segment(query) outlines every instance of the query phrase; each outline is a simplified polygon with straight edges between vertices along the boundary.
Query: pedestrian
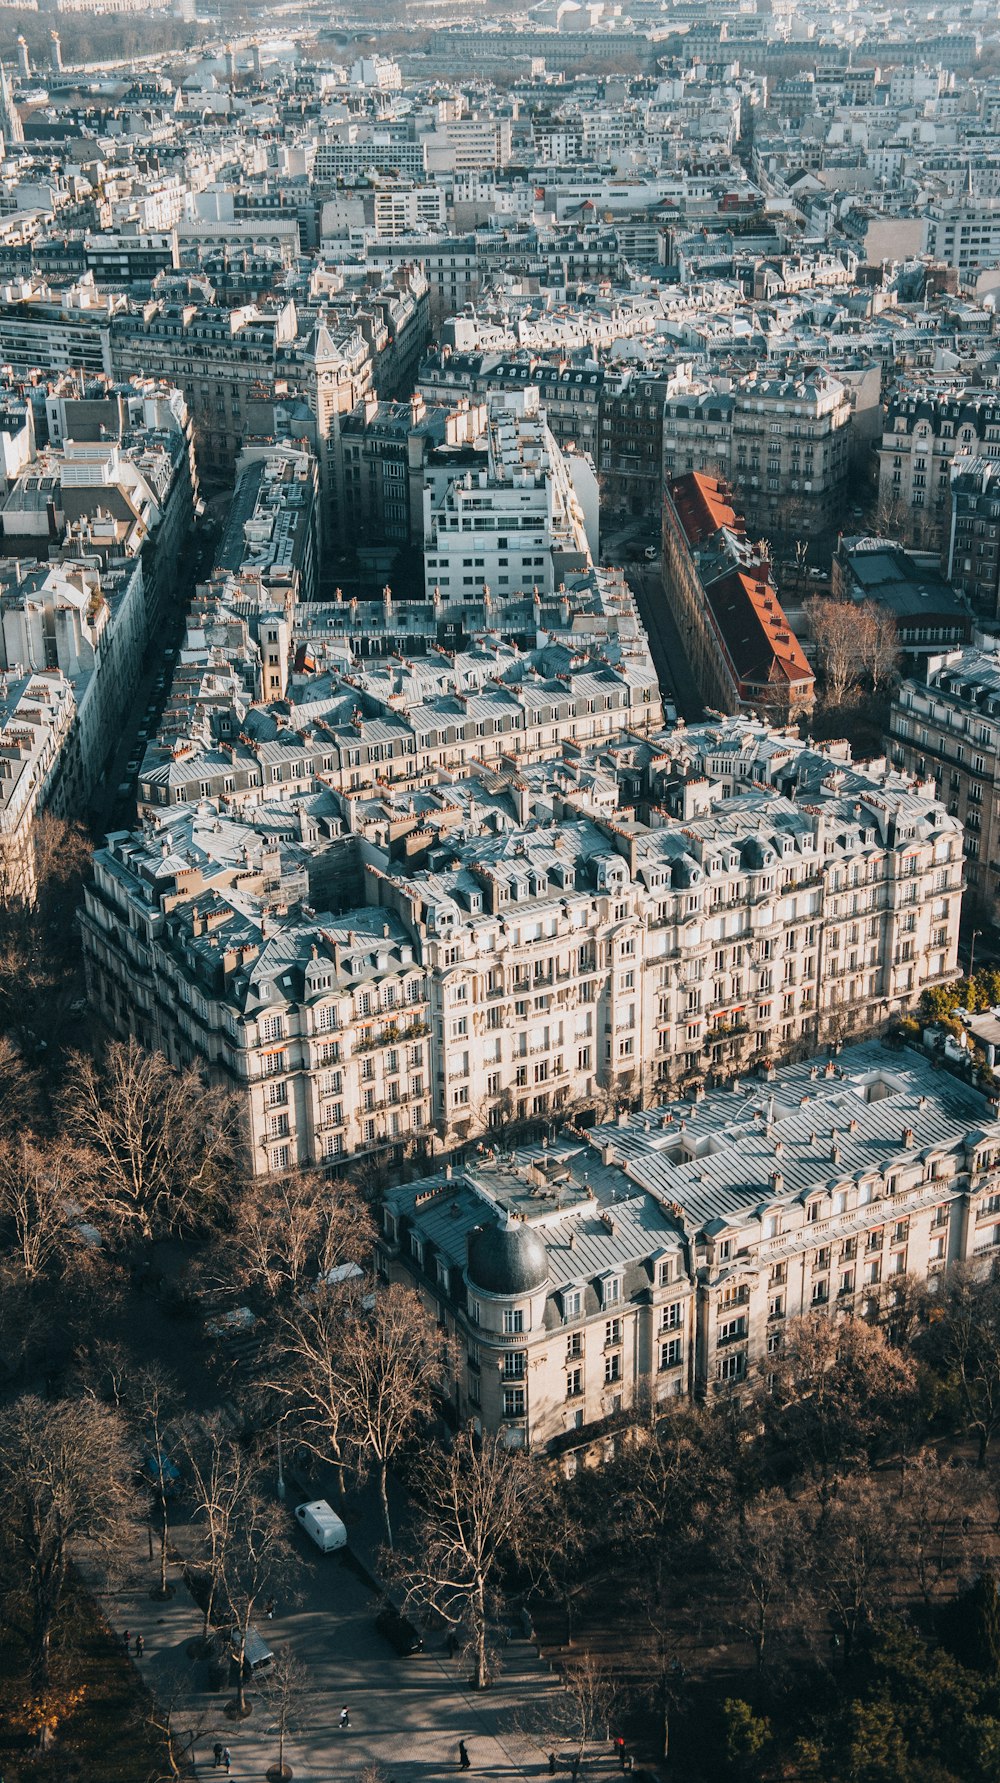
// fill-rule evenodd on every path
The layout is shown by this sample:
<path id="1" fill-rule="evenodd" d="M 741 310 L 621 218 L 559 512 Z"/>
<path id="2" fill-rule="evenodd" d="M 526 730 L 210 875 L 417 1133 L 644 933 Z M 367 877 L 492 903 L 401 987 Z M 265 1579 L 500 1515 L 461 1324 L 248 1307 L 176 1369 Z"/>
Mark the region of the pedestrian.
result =
<path id="1" fill-rule="evenodd" d="M 340 1711 L 339 1722 L 339 1726 L 341 1730 L 349 1728 L 350 1724 L 348 1707 L 345 1704 Z"/>
<path id="2" fill-rule="evenodd" d="M 223 1757 L 223 1745 L 221 1741 L 216 1741 L 213 1748 L 214 1764 L 214 1768 L 221 1768 Z"/>
<path id="3" fill-rule="evenodd" d="M 621 1771 L 624 1772 L 626 1768 L 626 1763 L 625 1742 L 623 1736 L 618 1736 L 616 1743 L 616 1747 Z"/>
<path id="4" fill-rule="evenodd" d="M 580 1759 L 579 1755 L 575 1755 L 571 1758 L 570 1765 L 571 1776 L 574 1781 L 578 1778 L 580 1769 Z"/>
<path id="5" fill-rule="evenodd" d="M 231 1752 L 227 1745 L 223 1751 L 223 1762 L 227 1776 L 231 1770 Z"/>
<path id="6" fill-rule="evenodd" d="M 266 1619 L 270 1620 L 273 1619 L 275 1607 L 275 1599 L 272 1597 L 267 1600 L 265 1608 Z"/>
<path id="7" fill-rule="evenodd" d="M 130 1649 L 130 1632 L 127 1627 L 123 1632 L 122 1639 L 124 1648 L 127 1653 Z"/>
<path id="8" fill-rule="evenodd" d="M 141 1659 L 144 1651 L 144 1638 L 140 1632 L 135 1638 L 135 1653 L 137 1658 Z"/>
<path id="9" fill-rule="evenodd" d="M 459 1764 L 460 1770 L 465 1771 L 471 1768 L 471 1764 L 464 1740 L 460 1738 L 459 1745 Z"/>
<path id="10" fill-rule="evenodd" d="M 548 1760 L 548 1774 L 553 1777 L 556 1773 L 556 1758 L 554 1752 L 550 1752 Z"/>
<path id="11" fill-rule="evenodd" d="M 447 1649 L 450 1658 L 454 1658 L 457 1650 L 458 1643 L 456 1634 L 454 1630 L 450 1628 L 447 1638 Z"/>

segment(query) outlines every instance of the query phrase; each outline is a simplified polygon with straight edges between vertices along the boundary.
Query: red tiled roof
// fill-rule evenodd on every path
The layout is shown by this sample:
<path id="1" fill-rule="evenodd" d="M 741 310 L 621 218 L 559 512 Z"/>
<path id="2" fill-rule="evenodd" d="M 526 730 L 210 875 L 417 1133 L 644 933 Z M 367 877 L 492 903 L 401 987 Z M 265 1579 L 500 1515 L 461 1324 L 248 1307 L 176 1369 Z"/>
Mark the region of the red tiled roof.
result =
<path id="1" fill-rule="evenodd" d="M 670 494 L 689 544 L 696 547 L 712 536 L 723 526 L 742 536 L 745 530 L 742 519 L 731 504 L 727 485 L 720 480 L 697 472 L 690 472 L 676 479 L 670 484 Z"/>
<path id="2" fill-rule="evenodd" d="M 756 685 L 788 683 L 791 687 L 813 682 L 813 673 L 801 647 L 788 625 L 772 584 L 745 571 L 735 570 L 714 582 L 706 592 L 706 599 L 738 680 Z"/>

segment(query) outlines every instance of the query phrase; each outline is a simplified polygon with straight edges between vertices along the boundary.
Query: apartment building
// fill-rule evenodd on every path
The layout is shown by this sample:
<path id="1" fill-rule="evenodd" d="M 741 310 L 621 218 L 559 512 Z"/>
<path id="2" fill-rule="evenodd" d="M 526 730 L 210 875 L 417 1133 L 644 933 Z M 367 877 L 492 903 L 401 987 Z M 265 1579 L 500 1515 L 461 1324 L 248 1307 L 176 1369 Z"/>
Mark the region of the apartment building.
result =
<path id="1" fill-rule="evenodd" d="M 737 512 L 726 484 L 713 477 L 692 471 L 668 483 L 661 511 L 663 591 L 685 640 L 687 653 L 702 700 L 726 713 L 757 712 L 782 721 L 812 709 L 815 685 L 813 672 L 783 612 L 771 578 L 770 563 L 748 539 L 743 518 Z"/>
<path id="2" fill-rule="evenodd" d="M 974 456 L 990 462 L 1000 458 L 1000 399 L 991 392 L 929 385 L 900 391 L 889 399 L 879 453 L 879 506 L 883 529 L 914 545 L 938 549 L 947 562 L 950 543 L 952 505 L 951 482 L 958 460 Z"/>
<path id="3" fill-rule="evenodd" d="M 146 600 L 141 559 L 112 563 L 99 569 L 93 559 L 23 567 L 19 560 L 0 566 L 0 667 L 15 676 L 57 669 L 71 685 L 75 707 L 71 757 L 61 770 L 76 799 L 67 808 L 80 814 L 104 770 L 135 690 L 149 635 L 150 611 Z"/>
<path id="4" fill-rule="evenodd" d="M 501 593 L 534 587 L 549 595 L 571 573 L 587 569 L 591 560 L 584 513 L 562 454 L 540 410 L 538 389 L 530 385 L 524 391 L 498 393 L 487 398 L 486 456 L 481 466 L 427 488 L 424 499 L 425 583 L 428 598 L 438 589 L 447 597 L 489 589 Z"/>
<path id="5" fill-rule="evenodd" d="M 410 937 L 383 912 L 346 907 L 337 915 L 305 909 L 318 870 L 329 890 L 332 872 L 324 854 L 343 854 L 342 878 L 349 887 L 357 858 L 352 845 L 314 836 L 312 849 L 214 812 L 191 809 L 172 814 L 140 835 L 114 834 L 97 854 L 81 920 L 89 995 L 113 1033 L 134 1035 L 179 1065 L 195 1064 L 239 1096 L 244 1111 L 253 1173 L 262 1176 L 304 1164 L 329 1164 L 390 1148 L 400 1157 L 425 1135 L 430 1115 L 425 979 Z"/>
<path id="6" fill-rule="evenodd" d="M 980 915 L 995 921 L 1000 913 L 1000 653 L 970 646 L 928 659 L 926 680 L 906 679 L 900 684 L 892 704 L 889 726 L 893 761 L 900 767 L 935 782 L 940 797 L 964 827 L 969 902 Z"/>
<path id="7" fill-rule="evenodd" d="M 663 461 L 665 480 L 692 470 L 724 477 L 733 485 L 750 528 L 774 539 L 813 538 L 836 527 L 841 522 L 849 472 L 852 407 L 849 393 L 839 379 L 816 366 L 793 376 L 748 375 L 707 384 L 691 383 L 667 394 L 663 417 Z"/>
<path id="8" fill-rule="evenodd" d="M 485 463 L 485 442 L 480 452 L 473 448 L 486 437 L 486 406 L 463 398 L 451 404 L 427 404 L 418 393 L 407 402 L 381 402 L 372 394 L 342 423 L 341 434 L 346 498 L 358 525 L 358 549 L 391 545 L 423 545 L 424 488 L 461 471 L 469 464 Z"/>
<path id="9" fill-rule="evenodd" d="M 218 751 L 229 785 L 196 784 L 174 809 L 146 811 L 142 833 L 114 836 L 99 854 L 83 932 L 91 997 L 107 1021 L 185 1061 L 198 1057 L 252 1097 L 250 1066 L 238 1065 L 226 995 L 202 982 L 197 1023 L 183 1017 L 191 937 L 207 922 L 206 957 L 229 952 L 227 936 L 268 951 L 278 980 L 268 1007 L 282 1019 L 257 1038 L 280 1044 L 269 1074 L 285 1077 L 280 1135 L 266 1125 L 266 1102 L 254 1103 L 255 1134 L 280 1138 L 292 1165 L 331 1157 L 321 1116 L 325 1067 L 346 1058 L 291 1044 L 308 1037 L 298 975 L 281 976 L 277 963 L 304 959 L 332 927 L 393 941 L 364 967 L 367 997 L 347 1006 L 355 955 L 336 955 L 325 990 L 341 999 L 339 1027 L 365 1026 L 346 1040 L 365 1061 L 339 1112 L 399 1119 L 338 1133 L 346 1152 L 421 1142 L 449 1149 L 479 1135 L 503 1136 L 579 1115 L 642 1107 L 676 1087 L 726 1079 L 751 1065 L 863 1030 L 911 1007 L 924 987 L 955 975 L 961 884 L 961 828 L 930 792 L 890 771 L 855 768 L 844 745 L 816 750 L 762 726 L 737 723 L 655 736 L 646 752 L 655 825 L 640 824 L 629 811 L 584 816 L 557 763 L 525 780 L 520 764 L 496 762 L 509 794 L 455 786 L 456 817 L 424 842 L 404 823 L 353 824 L 349 793 L 323 797 L 323 777 L 245 786 L 237 754 Z M 163 904 L 164 923 L 152 923 L 141 959 L 135 943 L 141 901 Z M 351 844 L 365 836 L 362 907 Z M 258 886 L 249 868 L 264 852 L 268 872 Z M 552 792 L 562 783 L 561 821 L 552 824 Z M 402 1110 L 419 1103 L 419 1134 Z M 307 746 L 288 733 L 287 757 Z M 282 1168 L 262 1150 L 256 1168 Z M 385 989 L 402 972 L 407 988 Z"/>
<path id="10" fill-rule="evenodd" d="M 955 457 L 951 464 L 951 520 L 948 539 L 947 562 L 947 579 L 968 601 L 974 612 L 988 624 L 1000 618 L 1000 460 L 972 455 Z"/>
<path id="11" fill-rule="evenodd" d="M 854 766 L 846 753 L 811 750 L 758 726 L 736 723 L 656 738 L 647 790 L 652 809 L 649 827 L 628 813 L 574 820 L 572 797 L 551 829 L 519 825 L 493 837 L 486 812 L 481 837 L 448 834 L 429 861 L 370 871 L 370 892 L 418 938 L 428 977 L 436 1066 L 435 1119 L 442 1142 L 455 1145 L 485 1128 L 563 1117 L 568 1111 L 646 1103 L 665 1086 L 709 1072 L 720 1077 L 758 1058 L 881 1021 L 909 1007 L 924 985 L 955 971 L 961 886 L 961 832 L 932 792 L 894 775 Z"/>
<path id="12" fill-rule="evenodd" d="M 0 687 L 0 893 L 5 903 L 33 900 L 36 888 L 33 829 L 36 816 L 47 807 L 76 816 L 71 771 L 62 790 L 59 785 L 66 759 L 70 736 L 75 719 L 75 704 L 71 682 L 58 670 L 5 676 Z"/>
<path id="13" fill-rule="evenodd" d="M 237 483 L 223 536 L 215 553 L 214 570 L 256 584 L 260 602 L 290 616 L 294 603 L 313 601 L 317 587 L 317 520 L 318 488 L 317 461 L 311 452 L 271 440 L 245 445 L 236 463 Z M 280 698 L 284 691 L 284 678 L 275 662 L 270 676 L 265 676 L 264 700 Z"/>
<path id="14" fill-rule="evenodd" d="M 926 250 L 934 259 L 957 269 L 963 285 L 974 286 L 976 274 L 986 268 L 995 266 L 1000 255 L 1000 198 L 971 197 L 965 193 L 956 197 L 931 203 L 927 212 Z"/>
<path id="15" fill-rule="evenodd" d="M 114 367 L 110 333 L 115 315 L 124 305 L 125 298 L 99 295 L 91 278 L 57 293 L 41 282 L 21 281 L 0 287 L 0 362 L 21 376 L 40 370 L 53 373 L 68 371 L 111 375 Z"/>
<path id="16" fill-rule="evenodd" d="M 383 1209 L 378 1261 L 383 1274 L 411 1285 L 458 1342 L 459 1359 L 450 1388 L 455 1415 L 518 1445 L 559 1456 L 571 1472 L 582 1455 L 613 1452 L 615 1432 L 635 1416 L 674 1399 L 740 1391 L 780 1350 L 787 1319 L 808 1312 L 892 1322 L 909 1280 L 931 1281 L 955 1262 L 987 1268 L 1000 1250 L 1000 1125 L 984 1095 L 936 1071 L 921 1055 L 870 1044 L 846 1048 L 834 1062 L 797 1064 L 591 1129 L 564 1128 L 548 1146 L 493 1154 L 388 1191 Z"/>
<path id="17" fill-rule="evenodd" d="M 204 480 L 214 484 L 231 482 L 235 461 L 247 432 L 268 432 L 273 414 L 275 363 L 279 345 L 294 338 L 296 326 L 295 306 L 287 302 L 266 310 L 252 304 L 234 310 L 200 302 L 179 303 L 161 299 L 117 316 L 111 335 L 111 359 L 115 377 L 126 380 L 154 372 L 182 390 L 193 422 L 199 470 Z"/>

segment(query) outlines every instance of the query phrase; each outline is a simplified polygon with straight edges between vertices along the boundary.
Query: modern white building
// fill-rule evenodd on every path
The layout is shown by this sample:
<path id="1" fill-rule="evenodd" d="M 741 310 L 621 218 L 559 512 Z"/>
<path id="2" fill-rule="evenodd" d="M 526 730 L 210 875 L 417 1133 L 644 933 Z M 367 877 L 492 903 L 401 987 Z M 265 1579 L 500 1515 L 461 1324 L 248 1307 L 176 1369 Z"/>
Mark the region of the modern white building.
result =
<path id="1" fill-rule="evenodd" d="M 497 393 L 489 396 L 485 465 L 449 477 L 442 485 L 426 487 L 424 499 L 425 583 L 428 599 L 439 591 L 447 598 L 481 596 L 484 587 L 499 594 L 535 588 L 549 595 L 572 573 L 589 568 L 591 559 L 584 512 L 562 453 L 541 411 L 537 388 L 530 386 L 521 391 Z"/>

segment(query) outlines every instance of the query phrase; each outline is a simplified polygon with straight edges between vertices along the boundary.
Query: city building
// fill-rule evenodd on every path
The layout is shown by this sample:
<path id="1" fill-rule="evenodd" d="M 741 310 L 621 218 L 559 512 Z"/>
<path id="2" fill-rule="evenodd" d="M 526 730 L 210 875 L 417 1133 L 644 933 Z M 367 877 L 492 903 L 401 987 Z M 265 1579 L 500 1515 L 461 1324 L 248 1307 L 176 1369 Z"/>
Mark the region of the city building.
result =
<path id="1" fill-rule="evenodd" d="M 889 729 L 893 762 L 905 770 L 934 781 L 943 802 L 964 827 L 969 902 L 978 916 L 996 920 L 1000 910 L 1000 653 L 969 646 L 926 659 L 926 679 L 905 679 L 897 689 L 892 705 Z"/>
<path id="2" fill-rule="evenodd" d="M 841 537 L 832 562 L 831 587 L 834 598 L 863 604 L 870 601 L 882 607 L 896 622 L 900 650 L 905 664 L 913 668 L 920 660 L 970 641 L 974 622 L 967 602 L 938 571 L 936 554 L 910 552 L 887 538 Z"/>
<path id="3" fill-rule="evenodd" d="M 743 519 L 737 513 L 726 484 L 705 474 L 692 471 L 668 483 L 662 513 L 662 570 L 664 595 L 678 625 L 702 700 L 725 713 L 754 712 L 780 721 L 808 713 L 814 700 L 814 676 L 800 644 L 790 629 L 771 579 L 770 561 L 748 540 Z"/>
<path id="4" fill-rule="evenodd" d="M 537 388 L 530 386 L 520 393 L 505 392 L 489 398 L 485 448 L 478 466 L 427 486 L 424 497 L 425 587 L 429 598 L 437 588 L 449 599 L 467 592 L 527 590 L 536 586 L 543 595 L 557 590 L 568 574 L 587 569 L 592 557 L 584 513 L 567 459 L 560 450 L 540 410 Z"/>
<path id="5" fill-rule="evenodd" d="M 388 1191 L 383 1204 L 379 1259 L 384 1275 L 411 1285 L 457 1342 L 458 1360 L 449 1386 L 454 1414 L 518 1446 L 561 1457 L 570 1472 L 582 1456 L 613 1453 L 616 1431 L 631 1419 L 679 1398 L 704 1399 L 754 1381 L 780 1350 L 787 1321 L 800 1314 L 856 1315 L 890 1324 L 912 1281 L 927 1283 L 958 1262 L 982 1269 L 998 1254 L 996 1179 L 1000 1132 L 994 1108 L 978 1090 L 940 1074 L 921 1054 L 862 1044 L 822 1064 L 804 1062 L 591 1129 L 563 1128 L 547 1146 L 494 1152 Z"/>
<path id="6" fill-rule="evenodd" d="M 951 466 L 951 521 L 948 538 L 947 577 L 957 591 L 964 595 L 975 614 L 988 624 L 1000 617 L 1000 461 L 969 455 L 953 458 Z"/>

